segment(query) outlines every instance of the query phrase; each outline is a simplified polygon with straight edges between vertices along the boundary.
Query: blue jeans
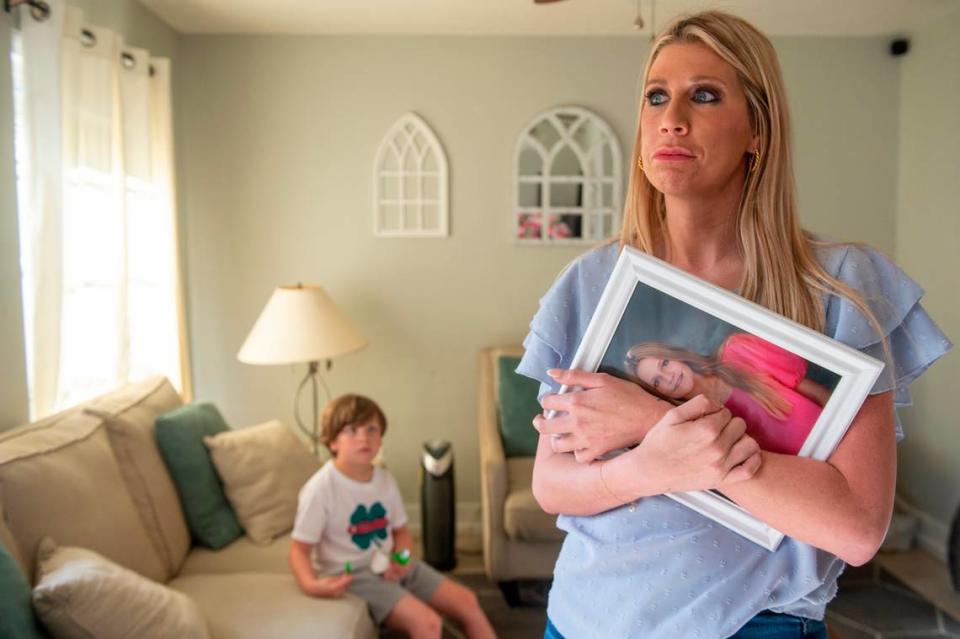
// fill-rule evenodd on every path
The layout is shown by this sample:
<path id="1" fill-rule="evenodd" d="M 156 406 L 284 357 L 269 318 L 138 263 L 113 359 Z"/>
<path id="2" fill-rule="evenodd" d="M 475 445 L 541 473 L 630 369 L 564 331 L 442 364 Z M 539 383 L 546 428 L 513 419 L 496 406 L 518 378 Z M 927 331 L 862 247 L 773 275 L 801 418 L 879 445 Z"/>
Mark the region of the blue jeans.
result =
<path id="1" fill-rule="evenodd" d="M 790 615 L 780 614 L 764 611 L 755 616 L 730 639 L 827 639 L 826 627 L 823 622 Z M 548 618 L 544 635 L 544 639 L 565 639 Z"/>
<path id="2" fill-rule="evenodd" d="M 754 617 L 730 639 L 827 639 L 826 627 L 824 622 L 791 615 L 774 613 L 769 611 L 764 611 Z"/>
<path id="3" fill-rule="evenodd" d="M 548 616 L 546 627 L 544 633 L 544 639 L 564 639 L 564 638 L 555 627 L 552 623 Z"/>

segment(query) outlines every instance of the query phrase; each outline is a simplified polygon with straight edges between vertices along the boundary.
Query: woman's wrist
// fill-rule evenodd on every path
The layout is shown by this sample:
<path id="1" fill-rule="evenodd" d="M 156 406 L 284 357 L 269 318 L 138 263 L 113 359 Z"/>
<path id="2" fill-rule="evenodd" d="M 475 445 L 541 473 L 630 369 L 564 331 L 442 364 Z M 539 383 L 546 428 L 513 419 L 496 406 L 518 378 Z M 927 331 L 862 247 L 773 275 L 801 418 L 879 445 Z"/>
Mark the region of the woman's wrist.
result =
<path id="1" fill-rule="evenodd" d="M 632 502 L 642 497 L 659 494 L 655 478 L 649 476 L 638 461 L 640 446 L 618 456 L 598 463 L 600 480 L 604 490 L 620 504 Z"/>
<path id="2" fill-rule="evenodd" d="M 666 414 L 674 405 L 648 392 L 644 392 L 645 397 L 642 412 L 643 417 L 640 421 L 642 428 L 640 440 L 637 443 L 643 439 L 646 435 Z"/>
<path id="3" fill-rule="evenodd" d="M 664 416 L 674 405 L 638 387 L 638 394 L 632 407 L 632 414 L 630 420 L 634 430 L 622 441 L 612 449 L 623 448 L 633 448 L 640 444 L 649 432 Z"/>

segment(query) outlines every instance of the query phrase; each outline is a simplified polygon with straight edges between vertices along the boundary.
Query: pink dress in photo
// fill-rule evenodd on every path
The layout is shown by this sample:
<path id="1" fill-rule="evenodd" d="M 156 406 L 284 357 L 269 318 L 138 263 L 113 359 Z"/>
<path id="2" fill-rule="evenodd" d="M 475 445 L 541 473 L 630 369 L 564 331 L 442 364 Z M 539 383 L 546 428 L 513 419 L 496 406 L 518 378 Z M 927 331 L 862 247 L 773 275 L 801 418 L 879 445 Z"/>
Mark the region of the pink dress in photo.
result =
<path id="1" fill-rule="evenodd" d="M 739 389 L 734 388 L 725 405 L 734 416 L 741 417 L 746 422 L 748 434 L 754 438 L 763 450 L 788 454 L 797 454 L 822 411 L 821 406 L 795 390 L 806 375 L 807 363 L 803 358 L 751 334 L 739 333 L 726 338 L 719 358 L 723 363 L 749 371 L 764 378 L 791 407 L 782 420 L 772 415 L 760 403 L 747 393 Z"/>

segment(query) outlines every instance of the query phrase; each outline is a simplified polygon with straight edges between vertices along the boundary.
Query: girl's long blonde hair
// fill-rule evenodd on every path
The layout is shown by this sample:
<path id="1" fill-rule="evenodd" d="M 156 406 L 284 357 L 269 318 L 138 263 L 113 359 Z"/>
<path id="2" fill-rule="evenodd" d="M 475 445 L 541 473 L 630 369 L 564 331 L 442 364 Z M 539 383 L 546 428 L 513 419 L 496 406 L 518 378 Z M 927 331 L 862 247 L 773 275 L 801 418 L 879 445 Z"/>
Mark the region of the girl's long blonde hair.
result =
<path id="1" fill-rule="evenodd" d="M 792 411 L 792 405 L 764 378 L 745 369 L 724 363 L 720 358 L 720 351 L 708 356 L 687 349 L 656 342 L 644 342 L 635 345 L 628 350 L 625 359 L 626 370 L 643 386 L 656 395 L 663 396 L 659 391 L 639 378 L 637 374 L 637 367 L 642 359 L 667 359 L 683 362 L 695 373 L 704 376 L 715 376 L 731 387 L 740 389 L 752 397 L 772 416 L 781 420 L 786 419 Z"/>
<path id="2" fill-rule="evenodd" d="M 865 315 L 879 335 L 884 336 L 873 314 L 856 291 L 830 275 L 817 261 L 813 247 L 828 244 L 816 241 L 799 224 L 792 160 L 790 124 L 785 90 L 776 52 L 767 37 L 743 19 L 718 11 L 708 11 L 677 19 L 665 28 L 653 45 L 643 73 L 643 87 L 647 81 L 652 64 L 664 47 L 674 43 L 703 43 L 735 69 L 747 98 L 750 119 L 759 141 L 761 160 L 754 171 L 749 170 L 752 156 L 745 156 L 748 170 L 737 214 L 738 242 L 744 261 L 744 272 L 739 291 L 743 297 L 815 330 L 823 331 L 825 319 L 821 293 L 838 294 L 848 299 Z M 638 116 L 630 179 L 625 203 L 620 246 L 629 245 L 651 254 L 669 242 L 664 197 L 648 180 L 637 162 L 641 149 L 641 120 Z"/>

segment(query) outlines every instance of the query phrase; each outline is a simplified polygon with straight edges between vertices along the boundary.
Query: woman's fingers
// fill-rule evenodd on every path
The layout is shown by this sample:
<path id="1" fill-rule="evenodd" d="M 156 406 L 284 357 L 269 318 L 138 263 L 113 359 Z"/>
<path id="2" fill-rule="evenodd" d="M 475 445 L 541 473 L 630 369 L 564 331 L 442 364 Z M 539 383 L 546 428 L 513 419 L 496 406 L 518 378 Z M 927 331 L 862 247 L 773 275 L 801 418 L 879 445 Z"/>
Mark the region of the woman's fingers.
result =
<path id="1" fill-rule="evenodd" d="M 571 432 L 571 418 L 566 415 L 559 415 L 548 419 L 542 413 L 534 418 L 532 423 L 534 427 L 540 434 L 547 435 L 559 435 Z"/>
<path id="2" fill-rule="evenodd" d="M 550 410 L 564 412 L 568 412 L 573 405 L 581 399 L 576 397 L 577 392 L 566 392 L 568 393 L 556 394 L 556 393 L 544 395 L 541 401 L 541 404 L 545 411 Z"/>
<path id="3" fill-rule="evenodd" d="M 758 453 L 760 450 L 759 446 L 753 438 L 747 435 L 741 435 L 730 448 L 723 462 L 724 469 L 728 471 L 743 463 L 750 457 Z"/>
<path id="4" fill-rule="evenodd" d="M 733 447 L 743 438 L 746 431 L 746 425 L 743 419 L 738 417 L 730 418 L 730 411 L 719 411 L 716 415 L 723 415 L 728 421 L 723 426 L 716 440 L 717 449 L 721 456 L 720 459 L 724 460 L 728 459 Z M 727 469 L 740 462 L 735 462 L 726 466 Z"/>
<path id="5" fill-rule="evenodd" d="M 537 415 L 532 422 L 539 434 L 549 436 L 552 453 L 578 453 L 577 460 L 582 461 L 583 453 L 578 452 L 582 450 L 582 439 L 570 431 L 569 418 L 565 417 L 546 418 L 542 415 Z M 585 461 L 591 461 L 592 457 Z"/>
<path id="6" fill-rule="evenodd" d="M 674 424 L 696 421 L 719 411 L 723 408 L 718 403 L 701 394 L 673 408 L 665 415 L 664 419 Z"/>
<path id="7" fill-rule="evenodd" d="M 747 480 L 753 478 L 761 468 L 762 462 L 762 453 L 758 446 L 756 451 L 740 464 L 732 468 L 725 478 L 723 483 L 728 484 Z"/>
<path id="8" fill-rule="evenodd" d="M 568 453 L 575 452 L 578 448 L 574 438 L 569 434 L 562 434 L 560 435 L 551 435 L 551 448 L 554 453 Z"/>
<path id="9" fill-rule="evenodd" d="M 580 463 L 589 463 L 594 461 L 604 453 L 595 449 L 587 448 L 579 448 L 573 451 L 575 459 Z"/>
<path id="10" fill-rule="evenodd" d="M 549 376 L 561 384 L 567 386 L 577 386 L 583 388 L 594 388 L 602 386 L 609 381 L 610 376 L 604 373 L 596 373 L 570 369 L 550 369 L 546 371 Z"/>

